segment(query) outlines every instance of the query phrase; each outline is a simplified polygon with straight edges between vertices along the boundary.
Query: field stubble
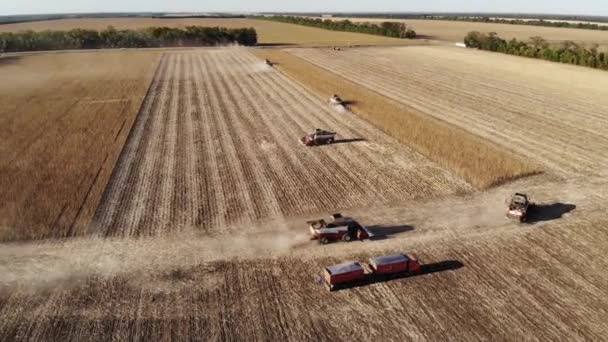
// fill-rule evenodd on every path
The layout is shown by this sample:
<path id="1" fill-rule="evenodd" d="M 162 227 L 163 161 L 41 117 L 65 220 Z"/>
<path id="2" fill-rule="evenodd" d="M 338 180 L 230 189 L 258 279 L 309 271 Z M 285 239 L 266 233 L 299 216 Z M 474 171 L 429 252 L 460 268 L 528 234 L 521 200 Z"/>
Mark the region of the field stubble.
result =
<path id="1" fill-rule="evenodd" d="M 338 59 L 332 52 L 321 49 L 294 49 L 290 52 L 311 62 L 329 69 L 356 83 L 379 92 L 392 99 L 433 117 L 470 132 L 506 149 L 511 150 L 542 166 L 546 170 L 565 177 L 598 176 L 605 174 L 608 164 L 606 131 L 608 127 L 606 111 L 608 107 L 608 83 L 604 74 L 600 71 L 515 57 L 447 47 L 414 47 L 389 49 L 353 49 L 341 52 Z"/>
<path id="2" fill-rule="evenodd" d="M 352 102 L 348 108 L 361 117 L 405 144 L 411 146 L 435 162 L 451 170 L 477 188 L 483 189 L 525 176 L 537 173 L 541 170 L 535 165 L 496 145 L 488 142 L 467 131 L 428 116 L 416 108 L 391 100 L 390 93 L 385 93 L 383 88 L 371 88 L 364 82 L 349 82 L 349 76 L 356 75 L 357 64 L 350 65 L 350 73 L 331 66 L 339 61 L 321 62 L 317 59 L 307 58 L 317 65 L 293 55 L 308 57 L 313 52 L 331 59 L 341 56 L 343 52 L 338 52 L 328 49 L 301 50 L 294 49 L 289 52 L 272 49 L 261 49 L 254 52 L 259 56 L 277 62 L 280 69 L 288 74 L 294 79 L 320 94 L 329 94 L 338 93 L 346 100 Z M 354 81 L 359 81 L 357 77 L 350 77 Z"/>
<path id="3" fill-rule="evenodd" d="M 366 218 L 365 223 L 411 223 L 416 229 L 388 239 L 320 247 L 312 242 L 281 241 L 276 235 L 290 236 L 302 227 L 294 222 L 293 231 L 284 232 L 276 225 L 270 233 L 266 225 L 251 226 L 240 236 L 203 237 L 186 235 L 132 239 L 78 239 L 59 242 L 7 245 L 0 252 L 0 336 L 8 340 L 23 337 L 33 340 L 45 340 L 58 338 L 169 339 L 195 337 L 207 340 L 277 339 L 286 340 L 438 340 L 447 339 L 468 340 L 491 339 L 601 340 L 607 331 L 603 314 L 608 308 L 608 279 L 605 272 L 606 231 L 596 228 L 606 224 L 599 201 L 607 198 L 588 195 L 590 189 L 605 186 L 603 182 L 590 184 L 577 183 L 556 192 L 554 183 L 531 187 L 538 199 L 567 201 L 581 207 L 562 218 L 523 227 L 491 213 L 493 224 L 482 223 L 490 217 L 475 219 L 471 214 L 491 210 L 508 189 L 496 189 L 467 198 L 438 199 L 421 206 L 414 203 L 383 210 L 373 209 L 350 213 Z M 364 260 L 373 255 L 404 251 L 415 253 L 426 264 L 454 261 L 464 264 L 462 268 L 331 293 L 314 281 L 322 266 L 347 260 Z M 433 212 L 442 219 L 428 221 L 428 215 Z"/>
<path id="4" fill-rule="evenodd" d="M 388 203 L 409 198 L 432 198 L 448 194 L 468 192 L 472 190 L 469 185 L 350 113 L 335 111 L 321 100 L 273 69 L 268 67 L 244 49 L 234 48 L 202 52 L 165 54 L 147 99 L 96 216 L 95 231 L 103 235 L 156 235 L 176 231 L 194 229 L 212 234 L 229 229 L 234 223 L 342 208 L 359 207 L 375 202 Z M 337 129 L 339 139 L 335 145 L 308 148 L 298 143 L 300 136 L 317 127 Z"/>

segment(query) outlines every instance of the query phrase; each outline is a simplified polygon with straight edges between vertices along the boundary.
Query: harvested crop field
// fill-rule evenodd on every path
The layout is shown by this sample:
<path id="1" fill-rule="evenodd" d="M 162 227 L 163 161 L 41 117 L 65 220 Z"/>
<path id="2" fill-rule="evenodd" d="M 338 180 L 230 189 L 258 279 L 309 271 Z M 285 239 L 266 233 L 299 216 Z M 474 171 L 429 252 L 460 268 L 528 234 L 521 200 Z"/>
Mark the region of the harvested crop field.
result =
<path id="1" fill-rule="evenodd" d="M 532 188 L 540 201 L 558 200 L 581 207 L 562 216 L 544 216 L 534 224 L 523 227 L 507 221 L 495 206 L 501 194 L 491 192 L 478 197 L 438 200 L 423 206 L 412 205 L 359 213 L 378 222 L 390 217 L 390 222 L 413 223 L 409 230 L 391 239 L 325 246 L 310 243 L 295 249 L 282 247 L 280 238 L 270 236 L 267 241 L 255 235 L 265 227 L 249 226 L 244 240 L 229 234 L 213 238 L 182 235 L 173 239 L 158 237 L 138 239 L 93 239 L 4 246 L 0 253 L 0 337 L 5 339 L 52 340 L 112 339 L 116 340 L 197 339 L 214 341 L 237 340 L 328 340 L 341 341 L 398 340 L 601 340 L 608 331 L 603 313 L 608 309 L 608 280 L 606 271 L 607 233 L 600 202 L 607 196 L 587 196 L 590 190 L 607 185 L 603 183 L 579 183 L 555 192 L 556 184 Z M 316 283 L 315 277 L 323 266 L 347 260 L 364 260 L 373 255 L 404 251 L 416 253 L 427 266 L 425 275 L 331 293 Z M 488 208 L 495 213 L 482 214 Z"/>
<path id="2" fill-rule="evenodd" d="M 192 229 L 213 232 L 236 223 L 335 209 L 364 206 L 374 203 L 389 203 L 406 199 L 426 199 L 473 190 L 469 185 L 345 110 L 336 110 L 243 49 L 235 48 L 191 53 L 165 53 L 155 79 L 96 216 L 95 233 L 107 236 L 154 235 Z M 337 141 L 329 146 L 305 147 L 297 140 L 316 127 L 338 130 Z"/>
<path id="3" fill-rule="evenodd" d="M 89 224 L 145 95 L 159 59 L 157 52 L 115 52 L 48 55 L 0 58 L 0 72 L 2 79 L 0 86 L 0 194 L 0 241 L 72 236 L 81 234 Z"/>
<path id="4" fill-rule="evenodd" d="M 45 30 L 68 30 L 76 28 L 100 30 L 105 29 L 109 26 L 113 26 L 117 29 L 135 29 L 153 26 L 165 26 L 182 28 L 193 25 L 216 27 L 237 28 L 253 27 L 257 30 L 259 43 L 273 45 L 281 44 L 288 45 L 302 44 L 313 45 L 354 44 L 373 45 L 405 45 L 415 43 L 411 41 L 387 37 L 347 32 L 330 31 L 321 29 L 290 24 L 262 20 L 248 19 L 237 19 L 190 18 L 180 19 L 172 18 L 168 19 L 152 18 L 101 18 L 97 19 L 68 19 L 0 25 L 0 32 L 12 32 L 24 30 L 40 31 Z"/>
<path id="5" fill-rule="evenodd" d="M 340 59 L 330 49 L 291 49 L 291 53 L 397 101 L 412 107 L 421 112 L 462 128 L 542 165 L 545 170 L 562 176 L 605 175 L 608 164 L 608 140 L 605 134 L 608 130 L 608 76 L 602 71 L 452 47 L 435 47 L 349 49 L 340 52 Z"/>

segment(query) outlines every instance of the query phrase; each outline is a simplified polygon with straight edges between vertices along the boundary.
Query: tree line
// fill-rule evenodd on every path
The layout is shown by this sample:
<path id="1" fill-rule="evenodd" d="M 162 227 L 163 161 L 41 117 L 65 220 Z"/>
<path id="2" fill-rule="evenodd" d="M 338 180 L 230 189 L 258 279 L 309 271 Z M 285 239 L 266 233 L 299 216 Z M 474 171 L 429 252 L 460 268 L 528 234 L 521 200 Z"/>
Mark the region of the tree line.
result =
<path id="1" fill-rule="evenodd" d="M 520 25 L 525 25 L 551 27 L 571 28 L 608 31 L 608 25 L 604 25 L 588 22 L 577 22 L 559 21 L 562 20 L 569 20 L 578 21 L 576 17 L 564 19 L 557 18 L 553 20 L 539 19 L 530 18 L 525 20 L 520 18 L 502 18 L 490 17 L 486 15 L 469 16 L 447 15 L 431 15 L 409 14 L 393 14 L 389 15 L 375 14 L 348 14 L 348 16 L 364 18 L 367 17 L 393 19 L 406 19 L 429 20 L 459 21 L 470 22 L 493 23 Z M 581 20 L 585 20 L 585 18 L 578 18 Z"/>
<path id="2" fill-rule="evenodd" d="M 591 23 L 581 22 L 577 23 L 562 21 L 551 21 L 540 19 L 523 20 L 519 19 L 498 18 L 482 17 L 430 17 L 428 16 L 423 19 L 425 19 L 459 21 L 506 24 L 519 25 L 541 26 L 548 27 L 573 28 L 581 29 L 598 30 L 608 31 L 608 25 L 602 25 L 595 23 Z"/>
<path id="3" fill-rule="evenodd" d="M 310 18 L 291 16 L 268 16 L 264 17 L 254 17 L 257 19 L 269 20 L 300 25 L 315 27 L 329 30 L 361 33 L 385 36 L 391 37 L 412 39 L 416 38 L 416 32 L 412 29 L 407 27 L 406 23 L 398 22 L 383 22 L 379 24 L 371 23 L 355 23 L 349 20 L 336 21 L 328 19 L 323 20 L 318 18 Z"/>
<path id="4" fill-rule="evenodd" d="M 81 29 L 74 29 L 67 31 L 28 31 L 0 33 L 0 52 L 40 51 L 47 50 L 116 48 L 174 47 L 179 46 L 210 46 L 232 44 L 236 43 L 241 45 L 250 46 L 257 44 L 257 31 L 253 28 L 244 28 L 230 29 L 218 27 L 189 26 L 185 28 L 153 27 L 133 30 L 129 29 L 119 31 L 110 25 L 107 29 L 101 31 Z"/>
<path id="5" fill-rule="evenodd" d="M 587 48 L 571 41 L 566 41 L 558 46 L 551 46 L 546 40 L 541 37 L 531 37 L 528 42 L 515 39 L 507 40 L 500 38 L 495 32 L 487 33 L 481 33 L 477 31 L 473 31 L 468 33 L 464 40 L 465 45 L 470 48 L 504 53 L 514 55 L 540 59 L 601 69 L 608 70 L 608 54 L 604 52 L 599 52 L 597 45 Z"/>

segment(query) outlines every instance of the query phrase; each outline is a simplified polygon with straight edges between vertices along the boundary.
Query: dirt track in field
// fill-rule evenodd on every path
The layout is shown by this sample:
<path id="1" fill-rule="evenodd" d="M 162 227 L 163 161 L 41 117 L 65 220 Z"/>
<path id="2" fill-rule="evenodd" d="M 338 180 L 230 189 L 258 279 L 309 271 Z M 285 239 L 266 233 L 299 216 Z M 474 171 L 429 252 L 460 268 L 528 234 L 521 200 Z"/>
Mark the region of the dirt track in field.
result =
<path id="1" fill-rule="evenodd" d="M 424 199 L 471 191 L 470 186 L 345 110 L 336 110 L 263 63 L 244 49 L 236 48 L 194 53 L 165 53 L 149 96 L 133 130 L 96 216 L 95 232 L 104 236 L 153 236 L 173 231 L 227 229 L 234 223 L 320 211 L 328 208 L 344 208 L 365 206 L 374 203 L 389 203 L 406 199 Z M 338 130 L 336 144 L 307 148 L 297 141 L 302 135 L 317 127 Z"/>
<path id="2" fill-rule="evenodd" d="M 330 49 L 290 49 L 296 55 L 416 109 L 465 129 L 545 165 L 548 170 L 567 177 L 585 175 L 605 175 L 608 168 L 608 139 L 605 134 L 608 128 L 608 80 L 604 72 L 552 63 L 448 47 L 413 47 L 390 49 L 352 49 L 339 52 L 339 58 Z"/>
<path id="3" fill-rule="evenodd" d="M 240 236 L 226 234 L 216 237 L 179 235 L 174 238 L 100 239 L 5 245 L 0 252 L 0 335 L 10 340 L 20 335 L 35 340 L 72 337 L 131 339 L 171 339 L 197 337 L 206 340 L 357 340 L 477 340 L 482 339 L 601 340 L 607 330 L 603 313 L 608 309 L 608 279 L 605 272 L 606 230 L 596 228 L 606 224 L 601 205 L 607 195 L 595 193 L 590 189 L 605 187 L 605 181 L 600 179 L 587 183 L 556 183 L 549 179 L 526 179 L 506 187 L 464 198 L 460 197 L 433 200 L 422 204 L 411 202 L 391 208 L 372 208 L 349 211 L 377 232 L 394 232 L 382 240 L 320 246 L 314 243 L 278 244 L 303 226 L 295 219 L 286 223 L 290 232 L 264 225 L 254 226 Z M 315 283 L 315 276 L 323 266 L 346 260 L 363 260 L 374 255 L 403 251 L 416 253 L 423 262 L 443 270 L 418 277 L 331 293 Z M 506 194 L 519 187 L 526 187 L 544 209 L 532 224 L 522 226 L 504 219 L 501 203 Z"/>

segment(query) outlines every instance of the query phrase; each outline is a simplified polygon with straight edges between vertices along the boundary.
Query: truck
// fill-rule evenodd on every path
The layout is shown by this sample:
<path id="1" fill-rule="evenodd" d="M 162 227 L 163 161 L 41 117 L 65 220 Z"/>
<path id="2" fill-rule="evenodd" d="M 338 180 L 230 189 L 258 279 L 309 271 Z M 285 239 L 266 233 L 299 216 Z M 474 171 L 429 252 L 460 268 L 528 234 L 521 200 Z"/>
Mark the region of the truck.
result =
<path id="1" fill-rule="evenodd" d="M 507 214 L 505 215 L 509 218 L 518 220 L 521 222 L 526 222 L 530 209 L 534 204 L 530 202 L 526 194 L 520 193 L 515 193 L 511 198 L 508 204 Z"/>
<path id="2" fill-rule="evenodd" d="M 421 274 L 421 265 L 417 258 L 410 254 L 394 254 L 375 257 L 370 258 L 368 263 L 348 262 L 325 267 L 322 274 L 322 281 L 326 288 L 330 291 L 357 286 L 361 286 L 396 279 L 408 277 Z"/>
<path id="3" fill-rule="evenodd" d="M 350 217 L 344 217 L 341 213 L 331 214 L 328 221 L 321 219 L 307 221 L 311 239 L 317 240 L 322 244 L 327 244 L 333 241 L 340 241 L 349 242 L 355 240 L 362 240 L 371 238 L 374 234 L 369 229 Z"/>
<path id="4" fill-rule="evenodd" d="M 317 128 L 312 132 L 306 135 L 300 139 L 300 142 L 306 146 L 314 146 L 324 144 L 329 144 L 333 143 L 335 139 L 336 133 L 335 131 L 321 129 Z"/>

